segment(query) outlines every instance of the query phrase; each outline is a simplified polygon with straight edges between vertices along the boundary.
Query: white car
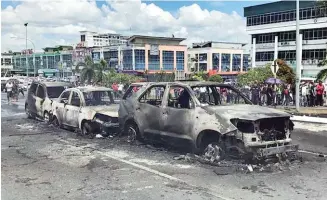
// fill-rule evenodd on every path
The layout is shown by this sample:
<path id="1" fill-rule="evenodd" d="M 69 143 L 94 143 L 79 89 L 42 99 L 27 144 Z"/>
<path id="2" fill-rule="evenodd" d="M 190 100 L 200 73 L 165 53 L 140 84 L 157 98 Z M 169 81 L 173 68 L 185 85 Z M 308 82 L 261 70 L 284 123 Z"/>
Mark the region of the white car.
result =
<path id="1" fill-rule="evenodd" d="M 98 133 L 107 133 L 119 130 L 118 116 L 118 112 L 119 104 L 115 102 L 114 97 L 113 90 L 109 88 L 101 87 L 79 87 L 67 89 L 62 93 L 57 101 L 53 103 L 52 108 L 53 112 L 53 116 L 52 121 L 54 125 L 62 127 L 63 126 L 81 130 L 82 135 L 92 138 Z"/>

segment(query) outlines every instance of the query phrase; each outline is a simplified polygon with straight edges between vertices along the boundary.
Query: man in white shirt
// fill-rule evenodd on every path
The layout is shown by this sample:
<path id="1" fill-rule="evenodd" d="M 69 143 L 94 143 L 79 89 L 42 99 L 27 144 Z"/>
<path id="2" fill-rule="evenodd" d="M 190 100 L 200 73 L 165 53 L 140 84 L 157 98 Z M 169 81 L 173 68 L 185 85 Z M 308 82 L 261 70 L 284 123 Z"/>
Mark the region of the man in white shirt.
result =
<path id="1" fill-rule="evenodd" d="M 6 85 L 7 95 L 8 104 L 10 101 L 11 96 L 12 98 L 12 92 L 13 84 L 10 80 Z"/>

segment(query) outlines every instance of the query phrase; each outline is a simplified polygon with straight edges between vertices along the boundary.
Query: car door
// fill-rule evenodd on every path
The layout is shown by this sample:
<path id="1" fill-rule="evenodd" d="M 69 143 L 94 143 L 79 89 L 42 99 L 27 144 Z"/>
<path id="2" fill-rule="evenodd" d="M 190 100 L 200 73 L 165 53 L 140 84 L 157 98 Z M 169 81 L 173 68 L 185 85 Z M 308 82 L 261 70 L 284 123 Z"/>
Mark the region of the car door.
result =
<path id="1" fill-rule="evenodd" d="M 43 85 L 39 84 L 37 88 L 37 90 L 35 98 L 36 112 L 38 116 L 43 117 L 43 104 L 46 96 L 45 95 L 45 90 Z"/>
<path id="2" fill-rule="evenodd" d="M 65 90 L 60 96 L 58 102 L 56 102 L 54 107 L 57 118 L 61 124 L 66 124 L 65 122 L 64 115 L 65 111 L 65 107 L 68 103 L 71 92 L 70 90 Z"/>
<path id="3" fill-rule="evenodd" d="M 194 125 L 196 120 L 195 115 L 195 104 L 192 95 L 191 91 L 186 87 L 177 85 L 173 85 L 169 87 L 169 94 L 165 100 L 163 104 L 163 112 L 162 123 L 163 127 L 162 130 L 162 134 L 166 136 L 164 137 L 171 145 L 180 146 L 184 144 L 187 145 L 192 141 L 192 136 Z"/>
<path id="4" fill-rule="evenodd" d="M 76 91 L 72 91 L 71 97 L 69 101 L 66 105 L 64 109 L 65 110 L 64 115 L 64 120 L 66 125 L 73 127 L 79 127 L 78 125 L 79 119 L 79 115 L 81 108 L 81 98 L 80 94 Z"/>
<path id="5" fill-rule="evenodd" d="M 138 100 L 137 106 L 136 104 L 135 107 L 135 111 L 134 115 L 135 119 L 139 122 L 140 126 L 139 129 L 144 131 L 143 132 L 148 139 L 155 139 L 153 140 L 159 139 L 156 137 L 160 137 L 161 128 L 162 112 L 162 102 L 166 86 L 166 84 L 161 84 L 163 85 L 155 85 L 151 86 L 142 94 Z"/>

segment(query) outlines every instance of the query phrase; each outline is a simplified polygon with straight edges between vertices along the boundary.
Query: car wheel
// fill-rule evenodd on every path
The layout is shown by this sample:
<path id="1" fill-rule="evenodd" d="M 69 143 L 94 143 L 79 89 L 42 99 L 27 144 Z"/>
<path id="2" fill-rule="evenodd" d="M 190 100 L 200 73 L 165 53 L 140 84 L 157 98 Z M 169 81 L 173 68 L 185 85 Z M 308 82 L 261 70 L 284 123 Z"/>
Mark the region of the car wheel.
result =
<path id="1" fill-rule="evenodd" d="M 45 123 L 49 124 L 50 122 L 50 116 L 48 112 L 45 112 L 43 118 Z"/>
<path id="2" fill-rule="evenodd" d="M 136 124 L 132 123 L 128 123 L 125 128 L 125 132 L 124 130 L 126 137 L 127 135 L 126 141 L 129 143 L 134 143 L 136 140 L 140 139 L 139 134 L 139 130 Z"/>
<path id="3" fill-rule="evenodd" d="M 224 159 L 224 154 L 225 154 L 223 149 L 222 149 L 218 143 L 214 142 L 210 143 L 206 147 L 203 152 L 203 156 L 211 162 L 214 163 L 214 162 L 218 162 Z"/>
<path id="4" fill-rule="evenodd" d="M 90 124 L 91 123 L 86 122 L 84 123 L 83 124 L 81 128 L 81 132 L 83 136 L 87 138 L 92 139 L 96 136 L 95 135 L 92 130 L 92 128 Z"/>
<path id="5" fill-rule="evenodd" d="M 52 122 L 52 123 L 54 126 L 59 128 L 60 126 L 60 124 L 58 118 L 55 116 L 54 115 Z"/>

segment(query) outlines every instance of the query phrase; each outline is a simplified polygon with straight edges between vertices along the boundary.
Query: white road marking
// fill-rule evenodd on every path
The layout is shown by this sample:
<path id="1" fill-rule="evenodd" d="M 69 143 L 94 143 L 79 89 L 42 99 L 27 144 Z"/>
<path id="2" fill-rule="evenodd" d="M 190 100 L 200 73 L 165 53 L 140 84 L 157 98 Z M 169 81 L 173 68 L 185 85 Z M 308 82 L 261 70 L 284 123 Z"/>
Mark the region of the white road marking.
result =
<path id="1" fill-rule="evenodd" d="M 161 172 L 142 165 L 138 164 L 122 158 L 120 158 L 116 156 L 111 152 L 102 152 L 98 150 L 95 150 L 95 152 L 106 157 L 108 157 L 114 160 L 127 164 L 145 171 L 162 177 L 168 179 L 172 181 L 179 182 L 195 188 L 199 188 L 199 187 L 200 186 L 193 185 L 184 181 L 180 179 L 167 174 Z M 203 187 L 201 186 L 200 188 L 202 188 L 206 190 L 205 192 L 215 197 L 219 198 L 223 200 L 233 200 L 233 199 L 221 196 L 222 195 L 217 194 L 213 191 L 212 191 L 208 188 Z M 69 145 L 76 147 L 77 146 L 73 145 L 68 141 L 61 139 L 57 139 L 60 141 Z M 78 148 L 83 149 L 82 147 L 78 147 Z"/>

